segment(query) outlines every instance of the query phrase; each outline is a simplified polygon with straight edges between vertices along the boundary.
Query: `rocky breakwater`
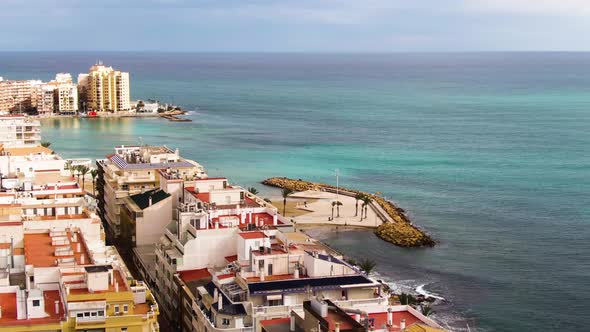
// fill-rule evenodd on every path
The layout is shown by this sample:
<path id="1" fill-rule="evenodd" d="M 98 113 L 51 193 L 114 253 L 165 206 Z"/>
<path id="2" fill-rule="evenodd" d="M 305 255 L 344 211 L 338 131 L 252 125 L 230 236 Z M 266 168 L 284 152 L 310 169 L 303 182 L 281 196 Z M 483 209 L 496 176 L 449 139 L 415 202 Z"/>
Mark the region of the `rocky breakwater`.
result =
<path id="1" fill-rule="evenodd" d="M 397 246 L 406 247 L 434 246 L 435 242 L 433 238 L 425 232 L 413 225 L 409 219 L 405 214 L 403 209 L 399 208 L 389 201 L 378 195 L 340 187 L 339 190 L 343 193 L 347 192 L 353 194 L 360 193 L 369 197 L 385 211 L 393 221 L 385 222 L 375 229 L 375 234 L 380 238 Z M 318 183 L 281 177 L 274 177 L 262 181 L 262 184 L 280 188 L 287 188 L 296 191 L 316 190 L 321 191 L 334 191 L 336 187 L 328 184 Z"/>

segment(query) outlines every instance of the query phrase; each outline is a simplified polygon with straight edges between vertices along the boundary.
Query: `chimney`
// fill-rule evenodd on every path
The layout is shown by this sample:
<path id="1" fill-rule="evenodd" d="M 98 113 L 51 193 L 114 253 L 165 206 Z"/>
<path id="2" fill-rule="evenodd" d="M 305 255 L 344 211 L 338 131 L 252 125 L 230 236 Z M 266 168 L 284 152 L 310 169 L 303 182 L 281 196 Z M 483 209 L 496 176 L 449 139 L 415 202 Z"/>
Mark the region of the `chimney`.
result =
<path id="1" fill-rule="evenodd" d="M 56 315 L 60 313 L 59 305 L 59 301 L 57 300 L 53 303 L 55 303 L 55 313 Z"/>
<path id="2" fill-rule="evenodd" d="M 294 279 L 299 279 L 300 275 L 299 277 L 299 268 L 296 268 L 294 271 L 294 275 L 293 273 Z"/>
<path id="3" fill-rule="evenodd" d="M 148 199 L 148 206 L 150 206 L 151 207 L 153 202 L 152 201 L 152 196 L 150 195 Z"/>
<path id="4" fill-rule="evenodd" d="M 292 310 L 291 312 L 290 315 L 290 326 L 289 330 L 290 332 L 294 332 L 296 329 L 296 323 L 295 314 Z"/>
<path id="5" fill-rule="evenodd" d="M 360 323 L 361 315 L 358 313 L 356 313 L 355 316 L 355 320 Z"/>
<path id="6" fill-rule="evenodd" d="M 86 264 L 85 260 L 85 256 L 83 253 L 80 257 L 80 265 L 84 265 Z"/>
<path id="7" fill-rule="evenodd" d="M 218 303 L 217 309 L 219 313 L 223 308 L 223 296 L 218 296 L 218 300 L 217 305 Z"/>
<path id="8" fill-rule="evenodd" d="M 401 330 L 405 329 L 406 325 L 406 323 L 405 319 L 402 319 L 400 323 L 400 330 Z"/>
<path id="9" fill-rule="evenodd" d="M 216 301 L 218 297 L 218 289 L 216 288 L 214 288 L 213 299 L 213 301 Z"/>
<path id="10" fill-rule="evenodd" d="M 391 307 L 387 309 L 387 324 L 388 326 L 392 326 L 393 324 L 393 311 Z"/>
<path id="11" fill-rule="evenodd" d="M 264 271 L 261 270 L 260 273 L 260 281 L 265 281 L 265 276 Z"/>
<path id="12" fill-rule="evenodd" d="M 340 332 L 340 322 L 335 322 L 335 327 L 334 332 Z"/>

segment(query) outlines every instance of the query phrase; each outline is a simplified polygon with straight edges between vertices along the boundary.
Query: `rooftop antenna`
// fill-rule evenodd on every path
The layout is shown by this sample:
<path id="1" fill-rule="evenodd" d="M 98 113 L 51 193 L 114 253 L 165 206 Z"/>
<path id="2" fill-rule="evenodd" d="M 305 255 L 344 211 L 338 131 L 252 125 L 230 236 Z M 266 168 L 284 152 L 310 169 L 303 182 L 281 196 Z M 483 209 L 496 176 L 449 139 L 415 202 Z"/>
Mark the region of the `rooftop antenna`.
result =
<path id="1" fill-rule="evenodd" d="M 144 142 L 142 137 L 139 137 L 140 146 L 144 146 Z"/>

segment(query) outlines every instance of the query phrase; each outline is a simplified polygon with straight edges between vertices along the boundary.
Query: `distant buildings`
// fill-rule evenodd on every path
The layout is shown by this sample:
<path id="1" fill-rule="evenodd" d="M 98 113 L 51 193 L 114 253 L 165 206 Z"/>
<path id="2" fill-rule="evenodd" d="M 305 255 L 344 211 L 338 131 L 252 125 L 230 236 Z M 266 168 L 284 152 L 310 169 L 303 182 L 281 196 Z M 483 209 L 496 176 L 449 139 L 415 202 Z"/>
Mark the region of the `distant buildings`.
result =
<path id="1" fill-rule="evenodd" d="M 88 109 L 99 111 L 109 111 L 114 112 L 130 110 L 130 90 L 129 73 L 115 70 L 111 67 L 105 67 L 102 63 L 98 63 L 90 68 L 88 75 L 80 77 L 82 81 L 79 80 L 79 85 L 84 85 L 85 96 Z"/>
<path id="2" fill-rule="evenodd" d="M 50 115 L 54 113 L 65 114 L 72 114 L 77 113 L 79 109 L 109 112 L 131 111 L 130 98 L 130 92 L 129 73 L 115 70 L 100 63 L 90 67 L 89 73 L 79 74 L 77 84 L 73 82 L 71 74 L 67 73 L 58 73 L 53 81 L 43 82 L 39 80 L 4 80 L 0 77 L 0 113 L 26 113 L 35 111 L 42 115 Z"/>

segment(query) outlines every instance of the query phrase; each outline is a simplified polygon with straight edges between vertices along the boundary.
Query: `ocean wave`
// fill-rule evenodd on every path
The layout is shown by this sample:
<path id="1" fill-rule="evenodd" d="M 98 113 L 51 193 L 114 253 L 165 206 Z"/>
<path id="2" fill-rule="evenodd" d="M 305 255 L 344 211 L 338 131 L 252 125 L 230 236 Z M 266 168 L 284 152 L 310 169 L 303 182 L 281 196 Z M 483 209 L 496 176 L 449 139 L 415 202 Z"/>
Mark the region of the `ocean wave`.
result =
<path id="1" fill-rule="evenodd" d="M 426 291 L 424 288 L 426 285 L 427 284 L 422 284 L 415 288 L 415 292 L 428 298 L 429 297 L 439 300 L 444 301 L 446 301 L 445 298 L 438 295 L 434 293 Z"/>

